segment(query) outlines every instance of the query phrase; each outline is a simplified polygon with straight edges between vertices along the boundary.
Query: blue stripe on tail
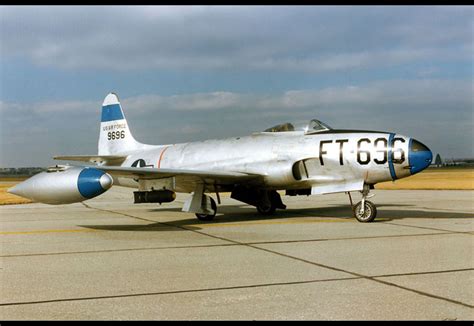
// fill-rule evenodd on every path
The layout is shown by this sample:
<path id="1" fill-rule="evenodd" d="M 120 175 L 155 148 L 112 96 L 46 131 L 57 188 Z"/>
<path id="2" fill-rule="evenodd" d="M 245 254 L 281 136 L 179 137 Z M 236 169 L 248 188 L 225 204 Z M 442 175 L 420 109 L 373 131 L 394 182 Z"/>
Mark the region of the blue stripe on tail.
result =
<path id="1" fill-rule="evenodd" d="M 111 105 L 104 106 L 103 105 L 102 110 L 101 122 L 106 122 L 111 121 L 124 119 L 124 116 L 121 109 L 120 104 L 113 104 Z"/>

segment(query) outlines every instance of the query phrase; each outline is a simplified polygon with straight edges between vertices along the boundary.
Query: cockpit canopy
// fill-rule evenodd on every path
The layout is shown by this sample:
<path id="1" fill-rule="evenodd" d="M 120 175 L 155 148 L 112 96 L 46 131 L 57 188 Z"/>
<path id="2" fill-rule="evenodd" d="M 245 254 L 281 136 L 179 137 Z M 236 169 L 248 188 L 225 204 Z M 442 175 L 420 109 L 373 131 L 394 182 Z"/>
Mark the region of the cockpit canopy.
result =
<path id="1" fill-rule="evenodd" d="M 290 123 L 289 122 L 280 124 L 264 130 L 264 132 L 302 132 L 305 134 L 311 134 L 329 130 L 333 129 L 317 119 L 313 119 L 308 122 L 304 122 Z"/>

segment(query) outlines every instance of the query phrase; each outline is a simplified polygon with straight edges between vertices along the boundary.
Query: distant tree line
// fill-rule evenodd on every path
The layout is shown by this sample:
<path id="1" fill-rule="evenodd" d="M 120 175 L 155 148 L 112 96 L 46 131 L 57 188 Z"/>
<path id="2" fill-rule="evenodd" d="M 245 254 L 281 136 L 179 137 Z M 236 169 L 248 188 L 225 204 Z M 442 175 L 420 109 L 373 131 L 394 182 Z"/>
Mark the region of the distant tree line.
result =
<path id="1" fill-rule="evenodd" d="M 31 176 L 45 170 L 45 168 L 39 167 L 22 167 L 20 168 L 0 168 L 0 176 Z"/>

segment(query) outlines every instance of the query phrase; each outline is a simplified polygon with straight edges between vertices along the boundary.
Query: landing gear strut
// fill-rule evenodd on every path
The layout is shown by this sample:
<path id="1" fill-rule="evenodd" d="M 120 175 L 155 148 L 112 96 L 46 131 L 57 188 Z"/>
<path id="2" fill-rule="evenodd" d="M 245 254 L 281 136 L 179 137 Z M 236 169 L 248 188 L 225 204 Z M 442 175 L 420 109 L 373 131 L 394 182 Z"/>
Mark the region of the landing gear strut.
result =
<path id="1" fill-rule="evenodd" d="M 204 221 L 211 221 L 213 220 L 215 216 L 217 211 L 217 207 L 216 203 L 213 198 L 205 195 L 203 196 L 203 200 L 206 200 L 206 197 L 210 198 L 208 199 L 210 200 L 212 213 L 208 214 L 195 213 L 196 216 L 199 220 Z"/>
<path id="2" fill-rule="evenodd" d="M 353 207 L 351 195 L 348 192 L 350 200 L 353 213 L 354 217 L 360 222 L 365 223 L 372 222 L 375 218 L 377 214 L 377 210 L 375 204 L 367 200 L 375 195 L 369 195 L 370 190 L 370 186 L 365 183 L 362 192 L 361 190 L 362 196 L 362 200 Z"/>

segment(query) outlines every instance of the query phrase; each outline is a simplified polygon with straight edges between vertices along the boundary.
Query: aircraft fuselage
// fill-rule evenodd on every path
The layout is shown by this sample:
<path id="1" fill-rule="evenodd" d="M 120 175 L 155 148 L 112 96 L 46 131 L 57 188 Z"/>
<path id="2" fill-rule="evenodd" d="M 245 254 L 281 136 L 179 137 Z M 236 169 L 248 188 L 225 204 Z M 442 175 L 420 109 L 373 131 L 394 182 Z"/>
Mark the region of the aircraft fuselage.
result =
<path id="1" fill-rule="evenodd" d="M 414 153 L 410 150 L 411 138 L 394 133 L 361 131 L 333 131 L 305 135 L 300 132 L 267 132 L 255 133 L 249 136 L 209 140 L 159 146 L 131 154 L 121 166 L 136 166 L 160 168 L 235 171 L 251 174 L 263 175 L 265 186 L 271 189 L 300 189 L 332 183 L 346 183 L 355 180 L 363 180 L 368 184 L 394 180 L 411 175 L 410 160 Z M 137 187 L 137 183 L 129 179 L 118 179 L 118 183 L 124 186 Z M 175 189 L 181 192 L 190 192 L 194 189 Z"/>

